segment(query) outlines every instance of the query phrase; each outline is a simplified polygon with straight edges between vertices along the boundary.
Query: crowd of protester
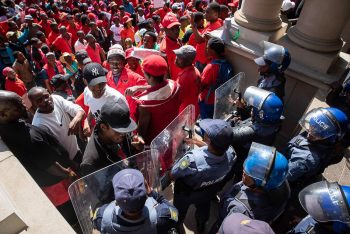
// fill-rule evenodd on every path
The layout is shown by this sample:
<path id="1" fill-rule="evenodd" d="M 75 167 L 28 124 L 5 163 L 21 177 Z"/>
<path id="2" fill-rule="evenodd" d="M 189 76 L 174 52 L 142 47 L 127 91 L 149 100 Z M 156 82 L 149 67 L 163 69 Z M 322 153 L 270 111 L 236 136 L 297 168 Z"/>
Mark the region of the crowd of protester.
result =
<path id="1" fill-rule="evenodd" d="M 216 89 L 234 76 L 234 72 L 225 55 L 225 41 L 209 34 L 222 27 L 225 19 L 233 16 L 242 3 L 237 0 L 183 0 L 166 1 L 162 7 L 156 9 L 153 1 L 122 0 L 109 1 L 85 0 L 81 1 L 73 0 L 63 1 L 5 0 L 0 3 L 0 84 L 0 92 L 0 136 L 29 172 L 51 201 L 72 226 L 76 225 L 77 221 L 67 190 L 72 181 L 141 152 L 151 145 L 152 140 L 176 118 L 188 105 L 193 105 L 196 119 L 201 120 L 198 125 L 204 140 L 188 139 L 188 142 L 195 143 L 199 148 L 187 153 L 172 166 L 169 177 L 175 181 L 174 205 L 152 190 L 138 171 L 134 170 L 118 173 L 113 179 L 116 200 L 125 217 L 135 223 L 142 207 L 155 208 L 157 216 L 151 217 L 157 225 L 150 225 L 140 233 L 176 233 L 179 229 L 178 223 L 183 224 L 189 206 L 193 204 L 198 208 L 195 216 L 198 231 L 203 231 L 210 214 L 210 202 L 228 181 L 234 177 L 237 183 L 223 195 L 217 222 L 212 228 L 211 233 L 250 233 L 246 226 L 238 232 L 232 230 L 250 223 L 260 233 L 274 233 L 270 227 L 286 208 L 288 200 L 291 196 L 290 185 L 295 198 L 300 191 L 313 182 L 326 166 L 335 162 L 339 157 L 324 159 L 325 152 L 334 155 L 339 142 L 345 149 L 348 145 L 348 135 L 343 127 L 347 124 L 347 118 L 343 112 L 331 109 L 312 113 L 337 123 L 336 133 L 327 135 L 311 131 L 311 124 L 303 126 L 306 131 L 291 140 L 282 155 L 273 148 L 274 139 L 281 127 L 285 79 L 283 75 L 290 62 L 289 51 L 282 47 L 269 47 L 263 57 L 256 59 L 260 75 L 257 86 L 248 88 L 244 98 L 235 101 L 241 117 L 231 125 L 223 120 L 213 120 Z M 96 211 L 94 217 L 94 227 L 105 233 L 114 233 L 116 227 L 104 224 L 121 222 L 113 212 L 114 206 L 106 205 Z M 282 14 L 292 18 L 298 15 L 304 1 L 283 1 Z M 258 158 L 268 151 L 271 158 L 264 179 L 255 176 L 266 157 Z M 337 99 L 343 89 L 338 86 L 339 91 L 332 100 L 337 103 L 333 105 L 346 113 L 347 109 L 339 104 L 347 101 Z M 314 155 L 304 153 L 314 151 L 310 145 L 316 146 L 319 159 L 309 158 Z M 131 228 L 131 224 L 124 220 L 120 226 Z M 239 204 L 235 201 L 243 195 L 248 194 Z M 156 209 L 150 202 L 160 203 Z M 254 142 L 266 145 L 257 147 Z M 111 214 L 107 220 L 104 214 Z"/>

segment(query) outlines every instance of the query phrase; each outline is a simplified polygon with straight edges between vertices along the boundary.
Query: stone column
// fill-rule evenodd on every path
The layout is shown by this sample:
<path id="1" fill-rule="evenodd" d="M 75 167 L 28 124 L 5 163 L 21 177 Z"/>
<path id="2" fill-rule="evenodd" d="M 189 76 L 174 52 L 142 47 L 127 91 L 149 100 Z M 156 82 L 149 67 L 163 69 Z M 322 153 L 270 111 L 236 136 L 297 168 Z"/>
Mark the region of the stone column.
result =
<path id="1" fill-rule="evenodd" d="M 335 52 L 340 50 L 343 46 L 343 42 L 340 37 L 340 36 L 349 17 L 350 9 L 350 0 L 305 0 L 305 3 L 298 21 L 296 25 L 288 30 L 287 34 L 289 39 L 298 45 L 309 50 L 320 52 Z"/>
<path id="2" fill-rule="evenodd" d="M 257 31 L 269 32 L 279 30 L 282 26 L 282 21 L 280 17 L 280 10 L 283 0 L 243 0 L 241 9 L 235 12 L 234 17 L 236 22 L 243 27 Z"/>

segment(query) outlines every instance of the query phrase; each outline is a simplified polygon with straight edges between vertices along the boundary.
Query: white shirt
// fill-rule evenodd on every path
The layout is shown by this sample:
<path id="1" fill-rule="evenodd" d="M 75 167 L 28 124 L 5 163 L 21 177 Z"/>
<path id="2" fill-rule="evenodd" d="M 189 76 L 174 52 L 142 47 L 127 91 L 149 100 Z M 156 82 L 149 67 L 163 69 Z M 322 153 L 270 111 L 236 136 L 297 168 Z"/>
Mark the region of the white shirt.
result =
<path id="1" fill-rule="evenodd" d="M 121 31 L 123 28 L 123 27 L 120 23 L 119 26 L 117 26 L 114 24 L 113 24 L 110 29 L 113 33 L 113 38 L 116 42 L 120 42 L 121 40 Z"/>
<path id="2" fill-rule="evenodd" d="M 84 39 L 82 44 L 78 39 L 75 43 L 74 46 L 75 52 L 82 50 L 86 50 L 87 41 Z"/>
<path id="3" fill-rule="evenodd" d="M 138 14 L 137 13 L 138 22 L 142 22 L 145 21 L 145 16 L 143 16 L 145 15 L 141 16 Z"/>
<path id="4" fill-rule="evenodd" d="M 88 87 L 85 87 L 84 92 L 84 104 L 90 108 L 90 112 L 92 113 L 95 118 L 96 114 L 100 111 L 102 107 L 106 102 L 111 101 L 122 103 L 123 102 L 127 105 L 128 105 L 126 100 L 124 96 L 118 91 L 106 85 L 104 94 L 99 98 L 97 99 L 93 97 L 91 92 Z"/>
<path id="5" fill-rule="evenodd" d="M 77 142 L 76 136 L 72 135 L 68 136 L 69 124 L 71 121 L 79 111 L 83 111 L 83 109 L 78 105 L 66 100 L 60 96 L 56 95 L 51 95 L 54 104 L 54 108 L 53 112 L 47 114 L 36 112 L 33 118 L 32 124 L 39 127 L 43 127 L 43 126 L 47 127 L 56 138 L 67 151 L 68 151 L 70 160 L 73 160 L 77 153 L 79 149 Z"/>

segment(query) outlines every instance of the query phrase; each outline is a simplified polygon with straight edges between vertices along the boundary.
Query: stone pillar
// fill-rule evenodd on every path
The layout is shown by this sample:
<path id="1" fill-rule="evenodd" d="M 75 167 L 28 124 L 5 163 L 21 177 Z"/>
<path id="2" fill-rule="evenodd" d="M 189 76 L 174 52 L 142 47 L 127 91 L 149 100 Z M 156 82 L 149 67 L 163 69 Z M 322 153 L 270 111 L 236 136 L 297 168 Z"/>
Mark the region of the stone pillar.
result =
<path id="1" fill-rule="evenodd" d="M 350 0 L 305 0 L 305 3 L 298 21 L 296 25 L 288 30 L 287 34 L 289 39 L 301 47 L 318 52 L 335 52 L 340 50 L 343 46 L 343 42 L 340 37 L 340 36 L 349 17 L 350 9 Z"/>
<path id="2" fill-rule="evenodd" d="M 269 32 L 279 30 L 282 26 L 282 21 L 280 17 L 280 10 L 283 0 L 243 0 L 242 6 L 239 10 L 235 12 L 234 16 L 235 20 L 239 25 L 252 30 L 258 31 Z"/>

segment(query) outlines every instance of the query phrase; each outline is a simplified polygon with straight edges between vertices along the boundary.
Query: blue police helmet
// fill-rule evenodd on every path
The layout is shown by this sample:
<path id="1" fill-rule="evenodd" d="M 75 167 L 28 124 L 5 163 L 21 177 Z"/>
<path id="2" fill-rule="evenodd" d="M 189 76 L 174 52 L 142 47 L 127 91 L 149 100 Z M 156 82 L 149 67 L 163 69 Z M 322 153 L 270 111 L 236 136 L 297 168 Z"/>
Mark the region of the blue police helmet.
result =
<path id="1" fill-rule="evenodd" d="M 260 144 L 253 142 L 249 152 L 247 158 L 244 163 L 244 173 L 251 177 L 254 181 L 256 186 L 264 188 L 264 190 L 271 190 L 277 188 L 282 185 L 286 178 L 288 170 L 288 161 L 285 156 L 280 153 L 273 147 L 268 146 Z"/>
<path id="2" fill-rule="evenodd" d="M 244 99 L 247 103 L 249 105 L 253 107 L 253 113 L 255 120 L 262 122 L 269 123 L 273 123 L 279 121 L 281 118 L 283 110 L 283 104 L 281 100 L 278 96 L 271 92 L 253 86 L 249 86 L 246 90 L 244 94 Z"/>
<path id="3" fill-rule="evenodd" d="M 310 185 L 304 188 L 299 194 L 299 199 L 300 203 L 307 213 L 313 218 L 319 222 L 330 222 L 330 221 L 343 223 L 350 224 L 349 204 L 350 192 L 350 187 L 346 186 L 341 186 L 336 182 L 321 181 Z"/>
<path id="4" fill-rule="evenodd" d="M 333 142 L 342 138 L 347 130 L 348 120 L 347 116 L 340 110 L 336 108 L 316 108 L 306 114 L 302 118 L 299 122 L 302 127 L 316 140 L 322 140 L 327 139 Z"/>
<path id="5" fill-rule="evenodd" d="M 291 61 L 291 56 L 288 50 L 284 47 L 283 46 L 272 43 L 270 42 L 264 41 L 260 44 L 264 49 L 264 55 L 261 57 L 264 59 L 265 63 L 269 65 L 269 70 L 272 72 L 284 72 L 288 67 Z"/>

